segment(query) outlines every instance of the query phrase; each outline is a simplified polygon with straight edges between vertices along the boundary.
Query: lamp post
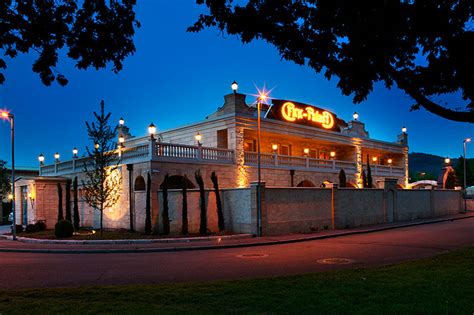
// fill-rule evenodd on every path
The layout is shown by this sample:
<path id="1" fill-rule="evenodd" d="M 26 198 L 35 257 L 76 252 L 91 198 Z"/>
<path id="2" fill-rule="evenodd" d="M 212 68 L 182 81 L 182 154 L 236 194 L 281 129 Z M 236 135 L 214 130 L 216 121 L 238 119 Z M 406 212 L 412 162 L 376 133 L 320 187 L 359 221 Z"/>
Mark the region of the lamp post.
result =
<path id="1" fill-rule="evenodd" d="M 156 127 L 152 122 L 148 127 L 148 132 L 150 136 L 150 138 L 154 139 L 154 138 L 156 131 Z"/>
<path id="2" fill-rule="evenodd" d="M 262 213 L 261 190 L 261 103 L 266 100 L 268 96 L 262 91 L 259 95 L 257 103 L 257 134 L 258 132 L 257 139 L 257 181 L 257 236 L 262 236 Z"/>
<path id="3" fill-rule="evenodd" d="M 11 148 L 12 162 L 11 181 L 12 199 L 11 197 L 12 205 L 13 220 L 12 229 L 12 234 L 13 240 L 16 240 L 16 222 L 15 199 L 15 171 L 14 148 L 14 115 L 8 112 L 4 111 L 2 112 L 1 113 L 1 118 L 10 120 L 11 132 Z"/>
<path id="4" fill-rule="evenodd" d="M 233 89 L 234 94 L 236 94 L 238 87 L 238 83 L 234 80 L 231 85 L 232 91 Z"/>
<path id="5" fill-rule="evenodd" d="M 466 157 L 466 144 L 472 141 L 472 139 L 471 138 L 467 138 L 463 140 L 463 179 L 464 203 L 464 210 L 466 213 L 467 209 L 466 205 L 466 201 L 467 189 L 466 191 L 467 186 L 467 182 Z"/>

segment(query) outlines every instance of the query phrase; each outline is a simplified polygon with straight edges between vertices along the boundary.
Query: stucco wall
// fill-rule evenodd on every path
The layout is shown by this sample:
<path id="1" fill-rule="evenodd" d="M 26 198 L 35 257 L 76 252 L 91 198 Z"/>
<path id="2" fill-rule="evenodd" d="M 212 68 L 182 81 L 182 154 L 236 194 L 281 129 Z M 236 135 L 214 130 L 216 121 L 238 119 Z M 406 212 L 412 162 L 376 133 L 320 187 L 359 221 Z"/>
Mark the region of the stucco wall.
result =
<path id="1" fill-rule="evenodd" d="M 418 219 L 427 218 L 433 216 L 432 209 L 432 205 L 431 196 L 432 192 L 429 190 L 398 190 L 394 216 L 395 221 L 408 221 Z"/>
<path id="2" fill-rule="evenodd" d="M 251 199 L 251 190 L 248 188 L 242 188 L 240 189 L 227 189 L 222 191 L 221 196 L 224 212 L 226 228 L 237 233 L 253 233 L 255 228 L 252 224 Z"/>
<path id="3" fill-rule="evenodd" d="M 264 233 L 268 235 L 283 234 L 305 232 L 312 232 L 331 228 L 331 189 L 309 188 L 266 188 L 265 193 L 266 225 Z"/>

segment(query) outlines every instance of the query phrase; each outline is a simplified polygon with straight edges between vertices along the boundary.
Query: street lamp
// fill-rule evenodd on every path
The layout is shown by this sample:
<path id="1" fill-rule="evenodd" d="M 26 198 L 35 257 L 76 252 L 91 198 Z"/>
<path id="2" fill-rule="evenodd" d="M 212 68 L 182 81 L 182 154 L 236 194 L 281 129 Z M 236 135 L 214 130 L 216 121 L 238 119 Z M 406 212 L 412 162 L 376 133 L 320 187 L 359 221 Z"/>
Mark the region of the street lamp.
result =
<path id="1" fill-rule="evenodd" d="M 0 116 L 4 119 L 10 120 L 11 132 L 11 142 L 12 168 L 11 175 L 12 199 L 11 197 L 12 205 L 13 220 L 12 229 L 12 234 L 13 240 L 16 240 L 16 222 L 15 199 L 15 170 L 14 147 L 14 115 L 8 112 L 4 111 L 2 111 Z"/>
<path id="2" fill-rule="evenodd" d="M 464 191 L 464 202 L 465 212 L 466 210 L 466 198 L 467 190 L 466 192 L 467 185 L 467 181 L 466 154 L 466 144 L 472 141 L 472 139 L 471 138 L 467 138 L 463 140 L 463 181 L 464 187 L 463 185 Z"/>
<path id="3" fill-rule="evenodd" d="M 61 162 L 59 161 L 60 157 L 60 155 L 57 151 L 54 155 L 55 161 L 57 163 Z"/>
<path id="4" fill-rule="evenodd" d="M 78 153 L 78 149 L 77 148 L 73 148 L 72 152 L 73 154 L 73 158 L 77 158 Z"/>
<path id="5" fill-rule="evenodd" d="M 449 157 L 446 157 L 444 161 L 446 165 L 449 165 L 451 161 Z"/>
<path id="6" fill-rule="evenodd" d="M 263 91 L 259 93 L 257 104 L 257 127 L 258 131 L 257 138 L 257 158 L 258 156 L 257 163 L 257 181 L 258 179 L 257 188 L 257 235 L 262 237 L 262 213 L 261 190 L 261 133 L 261 103 L 265 101 L 268 97 L 266 93 Z"/>
<path id="7" fill-rule="evenodd" d="M 238 83 L 234 80 L 231 85 L 232 91 L 233 89 L 234 95 L 237 91 L 238 87 Z"/>
<path id="8" fill-rule="evenodd" d="M 148 127 L 148 132 L 151 138 L 153 139 L 156 132 L 156 127 L 152 122 Z"/>

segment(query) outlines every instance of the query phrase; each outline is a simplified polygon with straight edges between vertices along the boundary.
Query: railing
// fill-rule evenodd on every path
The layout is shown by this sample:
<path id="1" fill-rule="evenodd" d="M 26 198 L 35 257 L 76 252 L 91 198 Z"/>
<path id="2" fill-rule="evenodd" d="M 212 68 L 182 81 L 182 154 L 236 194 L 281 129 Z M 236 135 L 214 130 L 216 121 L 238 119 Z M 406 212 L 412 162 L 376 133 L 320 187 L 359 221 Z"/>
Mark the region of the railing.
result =
<path id="1" fill-rule="evenodd" d="M 179 162 L 216 163 L 230 164 L 234 162 L 234 151 L 226 149 L 197 146 L 165 143 L 151 141 L 148 143 L 142 144 L 132 147 L 127 147 L 117 150 L 117 156 L 115 161 L 121 164 L 137 163 L 149 161 Z M 77 158 L 70 160 L 40 167 L 40 175 L 45 176 L 50 176 L 84 172 L 84 162 L 90 169 L 93 165 L 93 160 L 87 157 L 85 158 Z M 154 145 L 155 151 L 149 151 Z"/>
<path id="2" fill-rule="evenodd" d="M 405 171 L 403 167 L 394 166 L 386 165 L 371 165 L 371 171 L 372 175 L 379 176 L 392 176 L 401 177 L 405 176 Z M 363 168 L 367 173 L 367 168 L 365 164 Z"/>
<path id="3" fill-rule="evenodd" d="M 350 172 L 355 172 L 356 168 L 356 163 L 348 161 L 332 160 L 318 159 L 306 157 L 290 156 L 281 155 L 275 154 L 261 153 L 260 156 L 262 166 L 271 166 L 277 168 L 291 168 L 313 170 L 335 172 L 342 168 Z M 245 157 L 245 164 L 249 165 L 256 166 L 258 162 L 258 154 L 254 152 L 245 152 L 244 159 Z"/>

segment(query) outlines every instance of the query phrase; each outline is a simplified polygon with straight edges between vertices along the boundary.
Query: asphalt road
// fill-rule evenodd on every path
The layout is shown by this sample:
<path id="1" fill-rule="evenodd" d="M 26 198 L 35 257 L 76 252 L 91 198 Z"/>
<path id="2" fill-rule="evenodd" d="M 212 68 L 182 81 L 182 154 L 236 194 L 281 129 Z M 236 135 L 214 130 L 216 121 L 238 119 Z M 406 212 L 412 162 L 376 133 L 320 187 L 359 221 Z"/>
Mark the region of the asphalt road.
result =
<path id="1" fill-rule="evenodd" d="M 267 277 L 315 272 L 344 268 L 357 268 L 394 263 L 419 258 L 432 256 L 458 248 L 474 246 L 474 218 L 417 226 L 366 234 L 288 244 L 242 248 L 197 251 L 150 253 L 112 254 L 47 254 L 25 253 L 0 253 L 0 290 L 43 287 L 65 287 L 91 285 L 131 284 L 198 281 Z M 328 258 L 343 258 L 349 261 L 337 260 L 336 264 L 321 261 Z"/>

